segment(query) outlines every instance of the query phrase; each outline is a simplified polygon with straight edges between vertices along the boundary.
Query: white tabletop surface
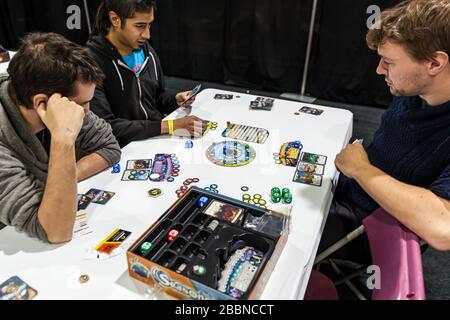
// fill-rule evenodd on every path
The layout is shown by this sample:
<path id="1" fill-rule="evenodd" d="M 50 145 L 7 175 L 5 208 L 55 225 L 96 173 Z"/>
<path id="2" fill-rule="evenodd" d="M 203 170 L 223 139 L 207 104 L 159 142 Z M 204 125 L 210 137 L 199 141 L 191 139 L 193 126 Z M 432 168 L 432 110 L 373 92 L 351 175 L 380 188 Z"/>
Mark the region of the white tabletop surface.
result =
<path id="1" fill-rule="evenodd" d="M 115 197 L 105 206 L 92 204 L 85 210 L 92 233 L 75 239 L 65 245 L 48 245 L 17 232 L 9 226 L 0 231 L 0 283 L 16 274 L 39 292 L 36 299 L 149 299 L 146 286 L 128 275 L 126 256 L 122 254 L 106 260 L 86 259 L 86 251 L 95 246 L 118 227 L 132 232 L 129 240 L 136 240 L 177 198 L 175 192 L 187 178 L 199 177 L 198 187 L 206 187 L 216 183 L 220 193 L 238 199 L 242 198 L 241 186 L 248 186 L 250 194 L 261 194 L 268 202 L 269 208 L 282 209 L 283 205 L 271 205 L 270 200 L 270 189 L 275 186 L 290 188 L 293 195 L 292 226 L 287 244 L 263 293 L 262 299 L 302 299 L 304 294 L 332 198 L 332 185 L 338 174 L 334 164 L 335 155 L 346 145 L 352 134 L 353 115 L 349 111 L 321 106 L 326 111 L 320 116 L 303 114 L 293 115 L 299 108 L 308 104 L 276 99 L 272 111 L 254 111 L 249 109 L 250 101 L 254 100 L 254 96 L 210 89 L 206 89 L 199 94 L 190 113 L 219 123 L 218 129 L 209 133 L 200 140 L 194 140 L 194 149 L 184 149 L 186 139 L 162 137 L 131 143 L 123 149 L 121 164 L 122 172 L 126 165 L 127 160 L 151 158 L 158 153 L 175 153 L 181 161 L 180 175 L 173 183 L 135 182 L 121 182 L 121 174 L 112 174 L 110 169 L 79 184 L 78 193 L 84 193 L 93 188 L 116 192 Z M 249 165 L 237 168 L 227 168 L 214 165 L 206 159 L 205 152 L 211 143 L 226 140 L 220 136 L 228 122 L 257 126 L 270 130 L 269 139 L 262 145 L 251 143 L 257 154 L 256 159 Z M 328 156 L 322 188 L 292 182 L 295 169 L 275 164 L 273 157 L 283 143 L 300 139 L 305 151 Z M 147 196 L 146 191 L 156 186 L 164 191 L 163 197 L 154 199 Z M 232 100 L 213 100 L 215 93 L 227 93 L 241 96 Z M 177 118 L 185 115 L 188 111 L 179 109 L 168 118 Z M 78 279 L 83 274 L 88 274 L 91 280 L 81 285 Z"/>

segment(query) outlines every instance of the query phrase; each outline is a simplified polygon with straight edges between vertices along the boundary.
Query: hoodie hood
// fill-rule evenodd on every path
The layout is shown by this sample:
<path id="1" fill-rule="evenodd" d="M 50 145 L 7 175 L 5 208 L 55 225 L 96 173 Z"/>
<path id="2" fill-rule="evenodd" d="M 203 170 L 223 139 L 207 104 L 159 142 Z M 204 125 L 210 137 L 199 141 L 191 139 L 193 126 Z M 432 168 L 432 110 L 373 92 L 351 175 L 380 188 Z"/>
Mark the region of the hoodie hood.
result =
<path id="1" fill-rule="evenodd" d="M 114 61 L 122 60 L 121 56 L 117 50 L 104 36 L 97 35 L 92 37 L 87 43 L 87 47 L 97 54 Z M 144 53 L 146 57 L 149 55 L 149 45 L 147 41 L 143 49 L 144 49 Z"/>

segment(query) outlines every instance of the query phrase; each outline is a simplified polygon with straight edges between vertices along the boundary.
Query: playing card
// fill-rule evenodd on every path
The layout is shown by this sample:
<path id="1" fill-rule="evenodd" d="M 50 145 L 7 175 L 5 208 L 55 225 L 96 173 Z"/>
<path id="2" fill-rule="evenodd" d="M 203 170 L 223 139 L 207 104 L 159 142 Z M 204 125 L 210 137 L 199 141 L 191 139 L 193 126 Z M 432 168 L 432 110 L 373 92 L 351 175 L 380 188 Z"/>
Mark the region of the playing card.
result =
<path id="1" fill-rule="evenodd" d="M 204 213 L 211 216 L 216 217 L 220 219 L 232 222 L 236 222 L 240 217 L 243 212 L 243 209 L 239 208 L 238 207 L 215 200 L 213 200 Z"/>
<path id="2" fill-rule="evenodd" d="M 311 185 L 316 186 L 321 186 L 322 184 L 323 176 L 313 174 L 313 173 L 302 171 L 297 170 L 294 176 L 293 181 L 293 182 Z"/>
<path id="3" fill-rule="evenodd" d="M 131 234 L 131 232 L 120 229 L 117 229 L 114 231 L 99 244 L 97 246 L 95 249 L 100 252 L 108 254 L 111 254 L 112 251 L 120 246 Z"/>
<path id="4" fill-rule="evenodd" d="M 129 160 L 127 163 L 127 170 L 134 170 L 151 169 L 152 163 L 152 159 L 141 159 L 137 160 Z"/>
<path id="5" fill-rule="evenodd" d="M 74 239 L 79 237 L 93 232 L 90 226 L 88 225 L 87 220 L 87 215 L 84 213 L 80 213 L 76 216 L 73 233 L 73 237 Z"/>
<path id="6" fill-rule="evenodd" d="M 17 276 L 13 276 L 4 282 L 0 285 L 0 300 L 31 300 L 36 296 L 38 292 L 30 286 Z"/>
<path id="7" fill-rule="evenodd" d="M 325 167 L 323 165 L 315 164 L 314 164 L 307 162 L 300 161 L 297 166 L 297 170 L 300 171 L 304 171 L 310 173 L 312 173 L 318 175 L 323 175 Z"/>
<path id="8" fill-rule="evenodd" d="M 78 207 L 77 211 L 81 210 L 85 210 L 89 205 L 92 200 L 92 199 L 83 194 L 78 194 Z"/>
<path id="9" fill-rule="evenodd" d="M 214 99 L 219 100 L 229 100 L 233 99 L 233 95 L 231 94 L 216 94 L 214 97 Z"/>
<path id="10" fill-rule="evenodd" d="M 115 194 L 114 192 L 104 191 L 98 194 L 98 196 L 91 202 L 94 203 L 104 205 L 106 205 L 111 199 Z"/>
<path id="11" fill-rule="evenodd" d="M 122 181 L 145 181 L 149 179 L 150 171 L 151 170 L 125 170 L 122 179 Z"/>
<path id="12" fill-rule="evenodd" d="M 325 165 L 327 161 L 327 157 L 323 155 L 319 155 L 311 153 L 305 152 L 303 152 L 299 160 L 305 162 L 313 164 Z"/>
<path id="13" fill-rule="evenodd" d="M 321 109 L 308 107 L 304 106 L 298 111 L 300 112 L 312 115 L 315 115 L 318 116 L 322 114 L 325 111 Z"/>
<path id="14" fill-rule="evenodd" d="M 91 189 L 85 194 L 92 202 L 101 192 L 102 194 L 103 190 L 97 189 L 91 188 L 93 189 Z"/>

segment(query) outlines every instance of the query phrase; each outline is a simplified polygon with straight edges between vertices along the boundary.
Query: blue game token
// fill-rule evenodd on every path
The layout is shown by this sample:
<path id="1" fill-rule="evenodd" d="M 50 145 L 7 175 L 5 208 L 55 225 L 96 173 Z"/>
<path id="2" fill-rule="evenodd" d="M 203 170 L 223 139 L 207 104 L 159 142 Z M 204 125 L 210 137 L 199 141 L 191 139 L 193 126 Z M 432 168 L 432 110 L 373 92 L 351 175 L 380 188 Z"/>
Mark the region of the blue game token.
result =
<path id="1" fill-rule="evenodd" d="M 168 180 L 166 181 L 170 182 L 174 182 L 175 179 L 172 177 L 170 177 L 166 179 Z"/>
<path id="2" fill-rule="evenodd" d="M 213 184 L 209 187 L 212 189 L 216 189 L 219 187 L 215 184 Z"/>
<path id="3" fill-rule="evenodd" d="M 204 197 L 200 197 L 197 201 L 197 204 L 199 208 L 203 208 L 205 206 L 209 199 L 208 197 L 202 196 Z"/>
<path id="4" fill-rule="evenodd" d="M 185 147 L 186 149 L 190 149 L 193 148 L 193 144 L 194 145 L 192 140 L 189 140 L 185 142 Z"/>
<path id="5" fill-rule="evenodd" d="M 175 170 L 176 169 L 179 169 L 181 167 L 179 166 L 181 165 L 177 164 L 173 166 Z"/>
<path id="6" fill-rule="evenodd" d="M 115 164 L 114 166 L 113 164 L 112 173 L 120 173 L 120 164 Z"/>

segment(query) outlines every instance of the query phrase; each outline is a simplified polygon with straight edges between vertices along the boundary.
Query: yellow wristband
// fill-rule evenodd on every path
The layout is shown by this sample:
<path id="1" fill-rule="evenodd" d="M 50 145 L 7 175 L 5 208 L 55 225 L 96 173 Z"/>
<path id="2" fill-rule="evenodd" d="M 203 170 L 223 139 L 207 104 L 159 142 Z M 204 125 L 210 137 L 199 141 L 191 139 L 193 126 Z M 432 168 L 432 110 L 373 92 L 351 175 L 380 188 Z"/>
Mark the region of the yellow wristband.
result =
<path id="1" fill-rule="evenodd" d="M 174 129 L 174 121 L 172 120 L 168 120 L 169 134 L 169 135 L 173 135 Z"/>

